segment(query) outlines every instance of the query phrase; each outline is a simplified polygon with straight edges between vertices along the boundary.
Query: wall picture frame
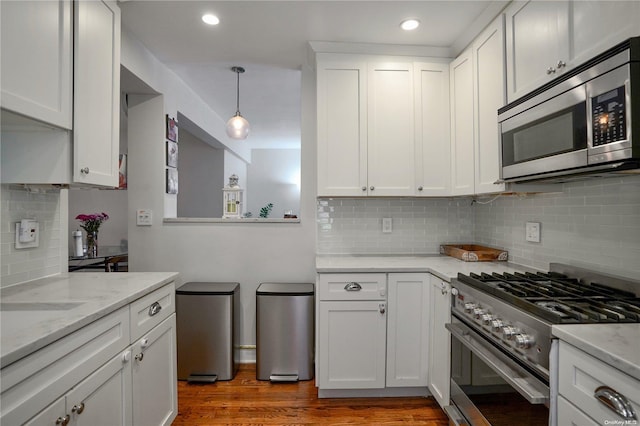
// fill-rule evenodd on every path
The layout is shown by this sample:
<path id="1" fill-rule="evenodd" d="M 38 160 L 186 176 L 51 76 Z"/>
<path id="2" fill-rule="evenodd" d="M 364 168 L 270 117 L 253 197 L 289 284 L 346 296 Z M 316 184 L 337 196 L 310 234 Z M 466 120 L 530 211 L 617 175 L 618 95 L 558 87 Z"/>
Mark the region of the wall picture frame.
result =
<path id="1" fill-rule="evenodd" d="M 173 118 L 169 117 L 168 113 L 166 116 L 166 139 L 177 143 L 178 141 L 178 125 L 177 121 Z"/>
<path id="2" fill-rule="evenodd" d="M 178 194 L 178 173 L 177 169 L 173 169 L 169 168 L 171 169 L 166 169 L 166 194 Z"/>
<path id="3" fill-rule="evenodd" d="M 177 168 L 178 162 L 178 145 L 176 142 L 168 141 L 166 143 L 166 165 L 170 167 Z"/>

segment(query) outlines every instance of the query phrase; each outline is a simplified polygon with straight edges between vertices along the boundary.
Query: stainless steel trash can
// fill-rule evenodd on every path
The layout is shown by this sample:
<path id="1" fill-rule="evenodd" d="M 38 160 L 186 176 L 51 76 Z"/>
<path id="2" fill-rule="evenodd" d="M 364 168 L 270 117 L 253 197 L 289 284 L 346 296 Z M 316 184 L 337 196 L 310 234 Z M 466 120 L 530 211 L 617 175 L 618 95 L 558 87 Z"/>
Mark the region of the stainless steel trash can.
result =
<path id="1" fill-rule="evenodd" d="M 238 342 L 240 304 L 239 293 L 239 283 L 203 282 L 188 282 L 176 290 L 176 296 L 178 379 L 194 382 L 214 382 L 218 380 L 232 380 L 238 369 L 238 364 L 234 355 L 234 349 Z"/>
<path id="2" fill-rule="evenodd" d="M 314 283 L 261 283 L 256 292 L 256 375 L 258 380 L 283 381 L 309 380 L 313 378 L 314 364 Z"/>

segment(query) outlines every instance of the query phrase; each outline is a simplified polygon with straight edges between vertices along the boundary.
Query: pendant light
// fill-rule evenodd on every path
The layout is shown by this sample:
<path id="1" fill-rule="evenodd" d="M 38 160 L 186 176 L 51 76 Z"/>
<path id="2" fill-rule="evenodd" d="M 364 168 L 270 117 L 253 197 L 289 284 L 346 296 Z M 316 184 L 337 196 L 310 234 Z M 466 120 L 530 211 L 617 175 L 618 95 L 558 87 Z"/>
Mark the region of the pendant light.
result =
<path id="1" fill-rule="evenodd" d="M 239 78 L 240 74 L 245 72 L 244 68 L 238 66 L 234 66 L 230 69 L 237 74 L 237 106 L 235 115 L 229 119 L 226 125 L 226 132 L 228 136 L 234 139 L 238 139 L 242 140 L 247 138 L 250 130 L 250 126 L 248 121 L 240 114 L 239 107 Z"/>

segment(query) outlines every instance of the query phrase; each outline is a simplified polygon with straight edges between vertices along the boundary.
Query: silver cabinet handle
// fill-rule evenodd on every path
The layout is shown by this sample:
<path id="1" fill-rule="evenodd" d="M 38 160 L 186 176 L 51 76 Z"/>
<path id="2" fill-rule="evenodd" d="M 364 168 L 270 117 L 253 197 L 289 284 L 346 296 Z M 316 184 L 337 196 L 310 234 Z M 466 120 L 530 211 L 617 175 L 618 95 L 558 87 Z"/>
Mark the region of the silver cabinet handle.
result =
<path id="1" fill-rule="evenodd" d="M 625 396 L 619 393 L 613 389 L 607 386 L 599 386 L 594 393 L 594 397 L 602 403 L 608 408 L 619 415 L 623 418 L 629 420 L 638 420 L 633 408 Z"/>
<path id="2" fill-rule="evenodd" d="M 557 71 L 556 70 L 554 67 L 549 67 L 546 71 L 546 72 L 548 75 L 553 74 Z"/>
<path id="3" fill-rule="evenodd" d="M 566 65 L 565 61 L 559 60 L 557 64 L 557 68 L 559 69 L 565 67 Z"/>
<path id="4" fill-rule="evenodd" d="M 446 285 L 442 285 L 441 289 L 441 293 L 442 295 L 446 295 L 448 293 L 448 289 L 447 289 Z"/>
<path id="5" fill-rule="evenodd" d="M 82 414 L 85 408 L 85 406 L 84 402 L 83 402 L 78 405 L 74 405 L 71 410 L 73 413 Z"/>
<path id="6" fill-rule="evenodd" d="M 386 310 L 386 307 L 384 303 L 380 303 L 379 306 L 379 311 L 381 314 L 385 314 Z"/>
<path id="7" fill-rule="evenodd" d="M 142 353 L 137 354 L 134 358 L 135 358 L 135 360 L 139 361 L 139 362 L 143 360 L 144 356 L 144 354 Z"/>
<path id="8" fill-rule="evenodd" d="M 85 167 L 80 170 L 80 172 L 83 174 L 89 174 L 90 170 L 88 167 Z"/>
<path id="9" fill-rule="evenodd" d="M 362 188 L 362 191 L 366 191 L 367 190 L 366 186 L 362 186 L 361 190 Z"/>
<path id="10" fill-rule="evenodd" d="M 374 186 L 370 186 L 369 190 L 370 189 L 372 191 L 376 188 Z"/>
<path id="11" fill-rule="evenodd" d="M 150 307 L 148 313 L 149 316 L 153 316 L 157 314 L 161 311 L 162 308 L 159 302 L 154 302 Z"/>
<path id="12" fill-rule="evenodd" d="M 423 186 L 420 186 L 416 189 L 418 189 L 418 191 L 423 191 Z"/>
<path id="13" fill-rule="evenodd" d="M 70 420 L 70 416 L 68 415 L 63 416 L 65 417 L 60 417 L 57 419 L 55 424 L 58 425 L 66 426 L 69 422 Z"/>
<path id="14" fill-rule="evenodd" d="M 344 288 L 347 291 L 360 291 L 362 288 L 360 284 L 356 282 L 349 282 L 351 283 L 347 283 Z"/>

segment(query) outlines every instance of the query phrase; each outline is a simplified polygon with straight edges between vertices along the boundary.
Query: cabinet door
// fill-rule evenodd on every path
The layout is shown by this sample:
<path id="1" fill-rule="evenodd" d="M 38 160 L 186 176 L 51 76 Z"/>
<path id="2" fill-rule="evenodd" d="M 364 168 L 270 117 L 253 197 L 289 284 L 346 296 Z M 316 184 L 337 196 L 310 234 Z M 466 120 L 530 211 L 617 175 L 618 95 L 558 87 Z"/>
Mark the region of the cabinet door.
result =
<path id="1" fill-rule="evenodd" d="M 73 135 L 74 139 L 73 178 L 74 182 L 113 187 L 118 187 L 119 128 L 120 70 L 120 10 L 114 1 L 88 1 L 84 0 L 75 2 L 74 27 L 74 118 Z"/>
<path id="2" fill-rule="evenodd" d="M 72 389 L 66 396 L 67 413 L 72 417 L 70 425 L 87 426 L 119 426 L 132 425 L 131 388 L 131 364 L 130 359 L 131 351 L 127 350 L 124 354 L 119 354 L 94 373 Z"/>
<path id="3" fill-rule="evenodd" d="M 451 340 L 450 333 L 445 329 L 445 324 L 450 323 L 451 319 L 450 309 L 451 305 L 450 284 L 434 276 L 430 276 L 430 296 L 429 311 L 430 315 L 429 350 L 429 378 L 428 382 L 429 390 L 441 407 L 449 405 L 450 391 L 450 368 Z"/>
<path id="4" fill-rule="evenodd" d="M 449 76 L 449 69 L 448 64 L 414 63 L 415 77 L 415 136 L 416 180 L 415 187 L 419 196 L 450 196 L 451 171 L 450 156 L 451 149 L 450 144 Z"/>
<path id="5" fill-rule="evenodd" d="M 46 408 L 29 420 L 23 423 L 24 426 L 58 426 L 62 424 L 67 415 L 65 401 L 65 397 L 63 396 L 48 406 Z"/>
<path id="6" fill-rule="evenodd" d="M 451 126 L 451 159 L 452 195 L 468 195 L 474 193 L 474 130 L 473 123 L 474 115 L 473 92 L 473 71 L 471 50 L 466 50 L 450 64 Z"/>
<path id="7" fill-rule="evenodd" d="M 506 103 L 504 44 L 504 18 L 502 14 L 473 42 L 474 98 L 475 166 L 475 194 L 504 191 L 504 184 L 494 184 L 500 177 L 500 137 L 496 111 Z"/>
<path id="8" fill-rule="evenodd" d="M 599 424 L 589 417 L 579 409 L 568 401 L 563 396 L 559 395 L 557 397 L 557 425 L 568 426 L 598 426 Z M 611 420 L 613 425 L 616 420 Z M 619 424 L 623 424 L 621 420 Z"/>
<path id="9" fill-rule="evenodd" d="M 568 57 L 568 42 L 569 2 L 565 1 L 550 2 L 544 1 L 515 1 L 505 10 L 506 22 L 506 44 L 508 101 L 511 102 L 552 79 L 564 70 Z"/>
<path id="10" fill-rule="evenodd" d="M 318 336 L 319 356 L 319 388 L 324 389 L 352 389 L 385 388 L 386 317 L 385 310 L 387 304 L 383 301 L 359 301 L 355 302 L 339 301 L 324 301 L 319 303 L 319 332 Z"/>
<path id="11" fill-rule="evenodd" d="M 318 196 L 365 196 L 367 192 L 367 159 L 366 90 L 366 64 L 359 62 L 322 62 L 317 64 L 317 126 L 318 138 L 317 142 L 318 158 Z"/>
<path id="12" fill-rule="evenodd" d="M 1 27 L 1 49 L 2 53 L 1 70 L 1 107 L 29 117 L 67 129 L 71 129 L 72 123 L 72 29 L 71 25 L 72 9 L 70 0 L 40 2 L 26 1 L 0 1 Z"/>
<path id="13" fill-rule="evenodd" d="M 133 425 L 170 425 L 177 415 L 177 394 L 175 314 L 173 314 L 132 345 L 133 369 L 132 389 L 133 409 Z"/>
<path id="14" fill-rule="evenodd" d="M 577 66 L 627 38 L 640 35 L 640 1 L 609 1 L 605 2 L 595 1 L 572 1 L 570 5 L 572 22 L 569 38 L 570 47 L 569 51 L 572 55 L 569 59 L 567 67 Z"/>
<path id="15" fill-rule="evenodd" d="M 428 275 L 423 273 L 398 273 L 388 275 L 388 307 L 387 330 L 387 362 L 386 387 L 427 386 L 429 334 L 429 294 L 430 290 Z"/>
<path id="16" fill-rule="evenodd" d="M 368 196 L 409 196 L 415 194 L 414 158 L 415 154 L 413 65 L 409 63 L 381 63 L 369 65 L 368 80 L 368 145 L 367 168 Z"/>

